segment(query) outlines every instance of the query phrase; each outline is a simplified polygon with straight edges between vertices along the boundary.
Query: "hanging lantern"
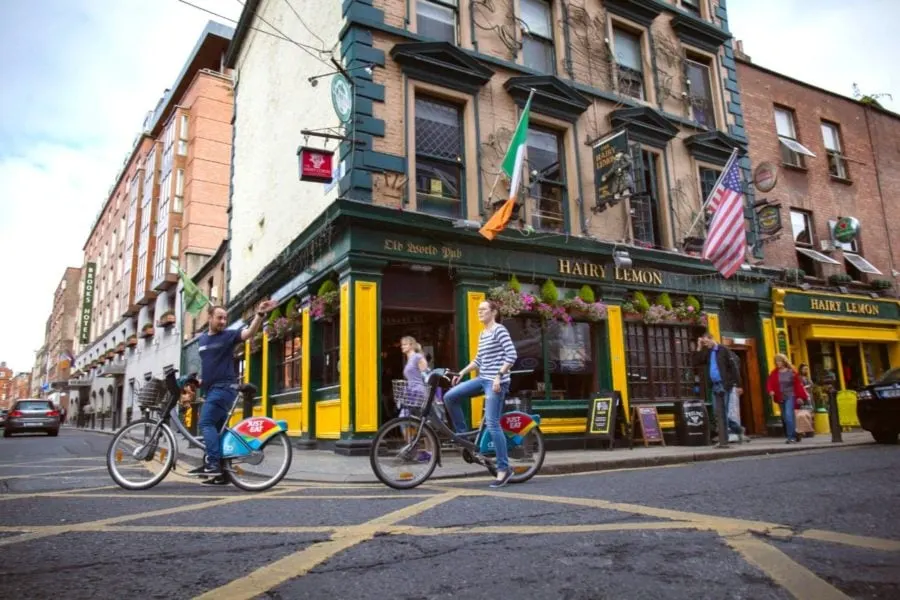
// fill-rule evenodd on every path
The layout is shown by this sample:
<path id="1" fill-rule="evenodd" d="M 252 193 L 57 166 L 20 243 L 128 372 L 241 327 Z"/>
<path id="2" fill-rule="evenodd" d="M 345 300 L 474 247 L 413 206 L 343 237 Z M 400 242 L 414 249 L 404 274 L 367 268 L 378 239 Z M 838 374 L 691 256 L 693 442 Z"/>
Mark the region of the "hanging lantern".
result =
<path id="1" fill-rule="evenodd" d="M 331 183 L 333 178 L 333 151 L 302 146 L 297 151 L 299 161 L 300 177 L 301 181 L 309 181 L 323 183 Z"/>

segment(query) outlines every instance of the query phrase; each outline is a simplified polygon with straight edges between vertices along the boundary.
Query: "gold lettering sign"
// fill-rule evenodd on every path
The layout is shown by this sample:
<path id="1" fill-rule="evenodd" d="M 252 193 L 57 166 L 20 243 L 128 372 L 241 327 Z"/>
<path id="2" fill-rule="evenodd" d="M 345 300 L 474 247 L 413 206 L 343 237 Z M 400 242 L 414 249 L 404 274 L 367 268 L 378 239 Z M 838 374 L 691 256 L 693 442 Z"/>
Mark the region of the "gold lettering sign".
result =
<path id="1" fill-rule="evenodd" d="M 561 274 L 572 275 L 589 278 L 602 279 L 606 278 L 606 272 L 603 266 L 598 264 L 580 261 L 576 261 L 565 259 L 558 259 L 558 272 Z"/>
<path id="2" fill-rule="evenodd" d="M 385 239 L 383 249 L 393 252 L 403 252 L 423 256 L 438 257 L 444 259 L 462 259 L 462 251 L 457 248 L 447 246 L 431 244 L 420 244 L 407 241 L 391 239 Z"/>
<path id="3" fill-rule="evenodd" d="M 663 281 L 661 271 L 650 269 L 623 268 L 615 267 L 615 280 L 631 283 L 639 283 L 647 285 L 662 285 Z"/>
<path id="4" fill-rule="evenodd" d="M 815 311 L 854 314 L 873 316 L 880 316 L 880 306 L 871 303 L 846 301 L 826 300 L 813 298 L 810 301 L 810 308 Z"/>

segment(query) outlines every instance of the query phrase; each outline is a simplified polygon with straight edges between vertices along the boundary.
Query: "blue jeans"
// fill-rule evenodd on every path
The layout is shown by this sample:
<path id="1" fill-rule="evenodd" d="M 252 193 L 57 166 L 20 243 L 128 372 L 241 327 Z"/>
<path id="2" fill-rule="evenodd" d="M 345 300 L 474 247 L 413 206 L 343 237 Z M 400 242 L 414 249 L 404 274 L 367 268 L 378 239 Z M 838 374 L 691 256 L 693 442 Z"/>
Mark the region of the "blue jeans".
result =
<path id="1" fill-rule="evenodd" d="M 205 446 L 208 466 L 217 468 L 221 459 L 221 451 L 219 434 L 226 421 L 233 404 L 237 391 L 229 385 L 214 385 L 208 391 L 202 407 L 198 426 Z"/>
<path id="2" fill-rule="evenodd" d="M 509 383 L 502 383 L 500 393 L 493 392 L 493 381 L 479 378 L 467 380 L 458 384 L 452 388 L 444 395 L 443 399 L 457 433 L 466 432 L 466 423 L 461 404 L 462 400 L 485 394 L 484 415 L 485 428 L 491 436 L 495 449 L 497 462 L 496 466 L 498 470 L 505 471 L 509 468 L 507 444 L 505 436 L 499 424 L 499 419 L 503 411 L 504 401 L 509 389 Z"/>
<path id="3" fill-rule="evenodd" d="M 781 407 L 782 415 L 784 420 L 786 436 L 788 440 L 796 439 L 795 406 L 795 399 L 792 397 L 786 396 Z"/>

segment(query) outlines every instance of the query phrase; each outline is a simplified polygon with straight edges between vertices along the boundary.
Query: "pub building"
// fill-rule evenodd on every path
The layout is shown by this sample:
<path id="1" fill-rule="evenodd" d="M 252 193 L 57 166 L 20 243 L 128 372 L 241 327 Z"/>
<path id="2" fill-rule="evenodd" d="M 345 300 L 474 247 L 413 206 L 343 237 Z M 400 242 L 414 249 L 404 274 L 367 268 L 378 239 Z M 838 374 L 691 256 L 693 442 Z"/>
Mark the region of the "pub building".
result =
<path id="1" fill-rule="evenodd" d="M 629 418 L 632 405 L 655 405 L 668 443 L 675 443 L 675 407 L 680 400 L 709 399 L 702 370 L 692 368 L 691 357 L 697 338 L 707 327 L 739 353 L 746 381 L 745 423 L 750 433 L 765 433 L 767 409 L 763 402 L 764 326 L 771 321 L 768 306 L 769 278 L 753 269 L 725 281 L 709 266 L 686 256 L 630 247 L 631 266 L 616 266 L 615 244 L 575 238 L 534 241 L 524 232 L 512 230 L 490 243 L 473 231 L 461 231 L 432 216 L 339 200 L 298 239 L 287 267 L 266 274 L 267 295 L 253 285 L 230 305 L 250 319 L 257 298 L 268 295 L 282 302 L 275 318 L 259 340 L 249 340 L 240 351 L 239 364 L 245 381 L 253 382 L 261 390 L 254 412 L 288 420 L 290 432 L 308 443 L 346 453 L 363 453 L 377 428 L 396 414 L 390 381 L 403 378 L 400 337 L 411 334 L 422 346 L 430 365 L 458 369 L 467 364 L 475 351 L 480 330 L 476 306 L 488 296 L 503 299 L 513 278 L 521 284 L 521 293 L 540 299 L 550 280 L 558 295 L 557 314 L 587 287 L 603 305 L 599 312 L 569 310 L 568 317 L 552 318 L 539 306 L 503 318 L 519 353 L 514 369 L 532 372 L 514 376 L 510 397 L 527 398 L 551 446 L 583 444 L 590 401 L 600 390 L 618 390 Z M 657 323 L 640 304 L 641 293 L 653 312 L 665 296 L 675 309 Z M 475 399 L 467 416 L 481 419 L 483 399 Z M 280 317 L 294 319 L 290 328 L 274 326 Z M 687 299 L 700 305 L 696 312 L 685 307 Z"/>

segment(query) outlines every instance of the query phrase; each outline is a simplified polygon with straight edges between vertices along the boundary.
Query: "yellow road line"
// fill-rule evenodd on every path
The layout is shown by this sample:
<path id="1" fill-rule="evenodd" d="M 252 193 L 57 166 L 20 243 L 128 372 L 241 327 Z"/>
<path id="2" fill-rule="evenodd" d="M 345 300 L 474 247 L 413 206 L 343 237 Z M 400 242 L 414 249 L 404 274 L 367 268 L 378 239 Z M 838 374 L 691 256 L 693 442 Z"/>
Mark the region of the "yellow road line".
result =
<path id="1" fill-rule="evenodd" d="M 776 583 L 785 589 L 799 600 L 849 600 L 848 596 L 822 579 L 775 547 L 748 534 L 725 537 L 726 543 L 739 553 L 746 561 L 760 569 Z"/>
<path id="2" fill-rule="evenodd" d="M 877 538 L 820 530 L 807 530 L 797 535 L 800 538 L 835 543 L 877 550 L 895 552 L 900 552 L 900 541 Z"/>
<path id="3" fill-rule="evenodd" d="M 97 467 L 85 467 L 64 471 L 60 471 L 45 473 L 28 474 L 5 476 L 0 476 L 0 480 L 37 478 L 42 478 L 69 475 L 75 473 L 79 473 L 91 471 L 105 470 L 106 466 L 99 466 Z"/>
<path id="4" fill-rule="evenodd" d="M 60 490 L 44 492 L 22 493 L 12 493 L 0 495 L 0 501 L 7 500 L 13 500 L 33 498 L 44 497 L 78 497 L 74 490 L 67 489 L 65 490 Z M 85 488 L 81 488 L 85 491 L 90 492 L 100 490 L 118 488 L 116 485 L 107 485 Z"/>
<path id="5" fill-rule="evenodd" d="M 456 497 L 456 493 L 451 491 L 437 496 L 433 496 L 419 503 L 392 512 L 355 527 L 348 528 L 333 535 L 330 541 L 311 545 L 303 550 L 287 556 L 219 588 L 208 591 L 196 598 L 199 600 L 251 600 L 291 579 L 304 575 L 316 566 L 345 550 L 370 539 L 385 528 L 398 522 L 412 517 Z"/>
<path id="6" fill-rule="evenodd" d="M 696 529 L 696 525 L 689 522 L 650 522 L 648 523 L 612 523 L 569 525 L 535 525 L 487 526 L 471 527 L 465 526 L 455 527 L 437 528 L 406 526 L 396 526 L 389 528 L 388 533 L 393 535 L 430 536 L 476 534 L 525 535 L 554 534 L 572 534 L 619 531 L 660 530 L 691 530 Z"/>
<path id="7" fill-rule="evenodd" d="M 93 461 L 102 462 L 104 461 L 103 457 L 75 457 L 71 458 L 54 458 L 37 460 L 37 461 L 18 462 L 0 463 L 0 467 L 21 466 L 39 466 L 48 463 L 54 463 L 74 461 Z"/>

